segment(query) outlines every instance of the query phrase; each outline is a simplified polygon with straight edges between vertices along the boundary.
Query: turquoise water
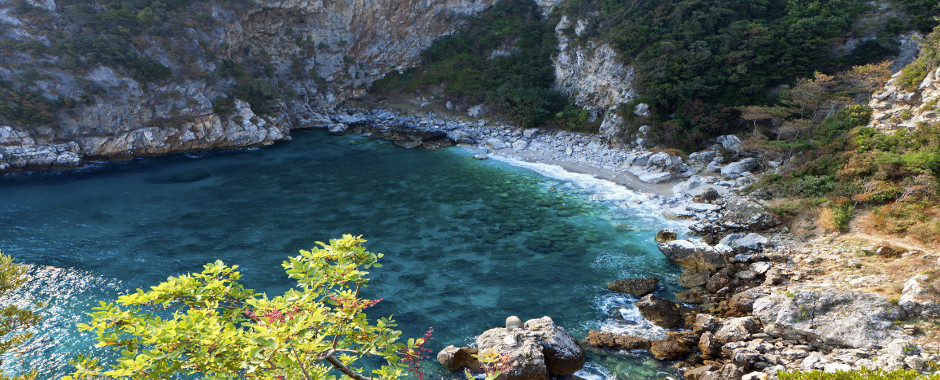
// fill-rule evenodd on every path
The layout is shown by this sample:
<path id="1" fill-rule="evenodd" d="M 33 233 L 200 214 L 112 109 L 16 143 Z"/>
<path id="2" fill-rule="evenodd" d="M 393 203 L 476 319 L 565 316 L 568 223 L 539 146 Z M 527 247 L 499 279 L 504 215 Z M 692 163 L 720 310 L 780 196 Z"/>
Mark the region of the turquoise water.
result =
<path id="1" fill-rule="evenodd" d="M 219 259 L 241 267 L 247 287 L 278 294 L 291 285 L 279 264 L 288 256 L 345 233 L 364 235 L 369 250 L 384 253 L 383 267 L 373 270 L 367 296 L 385 300 L 370 310 L 371 317 L 393 315 L 406 335 L 419 336 L 433 325 L 435 333 L 432 349 L 466 344 L 485 329 L 502 325 L 506 315 L 519 315 L 523 320 L 548 315 L 580 339 L 592 328 L 654 336 L 663 334 L 638 317 L 630 297 L 606 291 L 605 283 L 620 277 L 654 275 L 663 280 L 658 293 L 666 297 L 677 291 L 677 268 L 659 253 L 652 238 L 657 230 L 670 224 L 642 201 L 646 198 L 609 183 L 543 166 L 493 160 L 479 161 L 460 148 L 435 151 L 412 151 L 356 136 L 336 137 L 314 131 L 297 133 L 293 141 L 260 150 L 243 150 L 144 159 L 103 165 L 79 171 L 0 176 L 0 249 L 20 261 L 39 265 L 34 281 L 7 301 L 30 305 L 40 301 L 46 318 L 35 339 L 19 357 L 6 358 L 7 370 L 31 366 L 49 377 L 69 370 L 66 361 L 78 353 L 89 351 L 89 337 L 75 332 L 74 326 L 97 301 L 112 299 L 122 291 L 155 284 L 169 276 L 201 270 L 202 264 Z M 639 353 L 613 357 L 592 353 L 585 377 L 648 378 L 667 368 Z M 432 379 L 450 375 L 432 364 Z"/>

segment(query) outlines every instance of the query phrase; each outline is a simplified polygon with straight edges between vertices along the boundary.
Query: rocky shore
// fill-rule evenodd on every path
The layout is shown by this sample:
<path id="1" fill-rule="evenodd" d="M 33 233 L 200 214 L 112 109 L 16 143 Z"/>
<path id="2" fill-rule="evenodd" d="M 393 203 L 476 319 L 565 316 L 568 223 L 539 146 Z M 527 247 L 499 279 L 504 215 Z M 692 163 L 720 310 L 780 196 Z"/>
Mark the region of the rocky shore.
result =
<path id="1" fill-rule="evenodd" d="M 697 238 L 676 240 L 673 230 L 658 233 L 662 253 L 685 269 L 678 283 L 690 290 L 676 294 L 676 302 L 650 295 L 658 279 L 611 279 L 610 291 L 625 291 L 637 296 L 646 295 L 636 304 L 644 318 L 667 330 L 667 338 L 657 340 L 593 330 L 581 344 L 590 349 L 623 351 L 644 350 L 660 360 L 673 361 L 687 379 L 775 379 L 779 371 L 820 370 L 831 372 L 871 368 L 931 371 L 930 364 L 940 360 L 936 346 L 918 339 L 919 332 L 905 321 L 936 318 L 940 300 L 927 274 L 908 279 L 899 300 L 853 288 L 858 282 L 835 283 L 806 268 L 805 262 L 821 261 L 826 253 L 794 240 L 776 216 L 765 210 L 764 199 L 740 193 L 757 179 L 750 170 L 773 168 L 775 163 L 759 168 L 757 159 L 740 152 L 740 141 L 733 136 L 722 136 L 713 147 L 683 158 L 659 151 L 611 149 L 602 136 L 532 129 L 520 130 L 490 122 L 432 115 L 415 117 L 382 110 L 366 111 L 347 110 L 321 115 L 319 126 L 335 134 L 356 133 L 392 141 L 403 148 L 432 148 L 462 143 L 479 149 L 478 158 L 504 155 L 537 162 L 559 164 L 568 169 L 616 181 L 629 187 L 648 192 L 669 217 L 690 220 L 690 230 Z M 931 252 L 913 251 L 907 255 L 936 263 L 940 256 Z M 868 249 L 879 250 L 878 243 Z"/>
<path id="2" fill-rule="evenodd" d="M 340 109 L 307 113 L 290 124 L 298 128 L 324 129 L 336 135 L 352 133 L 387 140 L 403 148 L 433 149 L 461 144 L 477 150 L 476 158 L 505 157 L 559 165 L 570 171 L 591 174 L 649 194 L 649 199 L 669 217 L 688 220 L 693 238 L 676 240 L 676 231 L 663 231 L 656 236 L 662 253 L 685 269 L 678 283 L 690 290 L 674 295 L 678 303 L 649 294 L 659 279 L 609 279 L 611 291 L 624 291 L 643 298 L 636 304 L 644 318 L 667 330 L 667 339 L 654 340 L 594 330 L 580 343 L 587 349 L 614 351 L 645 350 L 659 360 L 674 361 L 687 379 L 773 379 L 778 371 L 813 370 L 835 371 L 868 368 L 930 370 L 930 364 L 940 360 L 936 346 L 918 339 L 919 332 L 905 321 L 918 318 L 927 320 L 940 318 L 940 299 L 935 278 L 925 274 L 906 279 L 899 299 L 855 289 L 860 281 L 821 276 L 816 264 L 825 261 L 853 264 L 849 253 L 795 241 L 775 215 L 764 210 L 765 194 L 744 195 L 740 191 L 757 180 L 752 171 L 773 169 L 777 163 L 761 163 L 740 149 L 740 140 L 733 136 L 721 136 L 711 148 L 683 157 L 657 150 L 612 148 L 604 136 L 553 130 L 519 129 L 493 121 L 430 113 L 418 116 L 385 110 Z M 81 145 L 45 146 L 12 128 L 0 129 L 0 155 L 9 171 L 12 156 L 20 169 L 43 169 L 80 166 L 89 155 Z M 290 137 L 285 123 L 251 115 L 240 124 L 250 138 L 235 141 L 227 137 L 211 148 L 265 145 Z M 906 257 L 938 265 L 937 253 L 912 251 Z M 180 136 L 149 136 L 173 140 Z M 876 251 L 880 247 L 876 244 L 865 249 Z M 540 372 L 530 378 L 549 376 Z"/>

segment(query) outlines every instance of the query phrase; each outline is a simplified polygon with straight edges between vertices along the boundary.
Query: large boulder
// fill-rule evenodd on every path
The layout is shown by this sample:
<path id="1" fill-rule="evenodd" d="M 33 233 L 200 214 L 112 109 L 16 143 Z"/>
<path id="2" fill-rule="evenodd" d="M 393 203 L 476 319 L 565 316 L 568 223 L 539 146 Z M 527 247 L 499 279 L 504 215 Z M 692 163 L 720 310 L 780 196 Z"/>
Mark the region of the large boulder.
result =
<path id="1" fill-rule="evenodd" d="M 727 201 L 724 214 L 719 220 L 719 224 L 728 229 L 755 231 L 765 230 L 776 226 L 781 223 L 777 217 L 765 210 L 763 206 L 755 200 L 744 197 L 734 197 Z"/>
<path id="2" fill-rule="evenodd" d="M 918 275 L 906 281 L 899 302 L 900 307 L 902 307 L 909 317 L 921 316 L 928 318 L 940 318 L 940 278 L 932 279 L 927 275 Z"/>
<path id="3" fill-rule="evenodd" d="M 603 348 L 612 348 L 626 350 L 634 350 L 638 349 L 647 350 L 650 348 L 650 341 L 645 338 L 634 336 L 603 331 L 594 330 L 590 330 L 585 343 L 591 346 Z"/>
<path id="4" fill-rule="evenodd" d="M 627 293 L 639 297 L 654 291 L 659 281 L 657 277 L 645 277 L 643 278 L 627 278 L 619 279 L 607 284 L 609 290 Z"/>
<path id="5" fill-rule="evenodd" d="M 650 352 L 657 360 L 676 360 L 692 352 L 691 349 L 680 341 L 681 340 L 670 338 L 661 340 L 651 341 Z"/>
<path id="6" fill-rule="evenodd" d="M 661 327 L 668 328 L 674 328 L 682 326 L 682 318 L 678 306 L 674 302 L 652 295 L 646 295 L 639 301 L 634 304 L 639 310 L 642 316 L 654 324 Z"/>
<path id="7" fill-rule="evenodd" d="M 584 366 L 584 353 L 578 343 L 564 328 L 555 325 L 551 318 L 543 317 L 526 321 L 522 328 L 495 328 L 486 331 L 476 338 L 477 347 L 480 351 L 494 350 L 502 355 L 508 355 L 509 369 L 498 378 L 501 380 L 524 380 L 547 379 L 551 376 L 564 376 L 572 374 Z"/>
<path id="8" fill-rule="evenodd" d="M 754 333 L 760 331 L 760 323 L 755 317 L 742 317 L 740 318 L 733 318 L 725 321 L 720 329 L 714 335 L 716 339 L 723 343 L 729 343 L 747 340 Z"/>
<path id="9" fill-rule="evenodd" d="M 748 172 L 758 166 L 759 163 L 757 159 L 753 158 L 746 158 L 732 163 L 731 163 L 721 168 L 721 174 L 730 177 L 734 178 L 742 175 L 743 173 Z"/>
<path id="10" fill-rule="evenodd" d="M 454 371 L 463 368 L 467 368 L 476 371 L 480 370 L 482 364 L 472 355 L 476 355 L 478 352 L 477 348 L 458 347 L 450 345 L 437 354 L 437 360 L 445 367 L 449 370 Z"/>
<path id="11" fill-rule="evenodd" d="M 764 331 L 770 335 L 793 340 L 805 340 L 819 344 L 850 348 L 878 348 L 899 334 L 893 322 L 903 317 L 904 313 L 901 307 L 878 295 L 862 292 L 843 292 L 832 289 L 795 288 L 785 293 L 779 292 L 762 297 L 754 302 L 752 314 L 760 319 L 764 326 Z"/>
<path id="12" fill-rule="evenodd" d="M 683 267 L 687 269 L 698 270 L 707 270 L 711 271 L 726 266 L 725 257 L 731 252 L 729 247 L 721 245 L 711 246 L 701 241 L 679 240 L 674 240 L 667 242 L 658 244 L 658 247 L 663 254 Z"/>

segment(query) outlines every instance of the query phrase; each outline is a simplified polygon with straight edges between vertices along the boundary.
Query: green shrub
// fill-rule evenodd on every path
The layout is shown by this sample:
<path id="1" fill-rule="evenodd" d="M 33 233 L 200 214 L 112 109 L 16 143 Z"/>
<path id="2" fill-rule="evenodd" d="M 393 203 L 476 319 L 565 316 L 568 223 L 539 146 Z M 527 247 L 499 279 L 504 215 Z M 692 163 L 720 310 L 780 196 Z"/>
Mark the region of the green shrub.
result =
<path id="1" fill-rule="evenodd" d="M 909 370 L 905 370 L 885 371 L 880 369 L 872 370 L 864 368 L 858 371 L 850 371 L 846 372 L 840 371 L 833 373 L 828 373 L 820 371 L 802 372 L 803 371 L 789 372 L 778 372 L 777 374 L 780 380 L 907 380 L 924 379 L 933 380 L 940 379 L 939 375 L 921 375 L 917 371 Z"/>

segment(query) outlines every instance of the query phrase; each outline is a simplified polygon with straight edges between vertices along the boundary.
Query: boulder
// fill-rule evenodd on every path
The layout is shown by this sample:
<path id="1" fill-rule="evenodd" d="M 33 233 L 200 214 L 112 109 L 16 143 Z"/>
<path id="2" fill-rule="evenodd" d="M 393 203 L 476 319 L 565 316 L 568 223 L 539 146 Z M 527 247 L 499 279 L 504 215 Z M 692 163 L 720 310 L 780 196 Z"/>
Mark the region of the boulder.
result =
<path id="1" fill-rule="evenodd" d="M 693 288 L 705 285 L 713 273 L 712 270 L 700 268 L 696 268 L 694 269 L 687 269 L 681 274 L 678 283 L 682 286 L 688 288 Z"/>
<path id="2" fill-rule="evenodd" d="M 701 313 L 696 316 L 693 326 L 693 331 L 698 333 L 707 332 L 712 332 L 716 331 L 721 327 L 721 323 L 719 319 L 713 315 Z"/>
<path id="3" fill-rule="evenodd" d="M 505 323 L 506 326 L 505 326 L 508 331 L 512 331 L 516 329 L 519 329 L 524 327 L 523 323 L 519 317 L 515 316 L 508 316 Z"/>
<path id="4" fill-rule="evenodd" d="M 566 376 L 575 373 L 584 366 L 584 352 L 578 343 L 564 328 L 555 325 L 552 319 L 548 317 L 529 320 L 523 325 L 528 335 L 535 338 L 542 346 L 549 374 L 553 376 Z"/>
<path id="5" fill-rule="evenodd" d="M 652 277 L 644 277 L 642 278 L 627 278 L 619 279 L 607 284 L 607 288 L 611 290 L 630 294 L 639 297 L 651 292 L 655 289 L 659 282 L 658 278 Z"/>
<path id="6" fill-rule="evenodd" d="M 478 353 L 477 348 L 459 347 L 450 345 L 437 354 L 437 360 L 450 371 L 455 371 L 462 368 L 467 368 L 476 371 L 480 370 L 482 364 L 472 356 Z"/>
<path id="7" fill-rule="evenodd" d="M 644 117 L 650 117 L 651 115 L 651 111 L 649 105 L 648 105 L 644 103 L 640 103 L 635 106 L 634 111 L 633 110 L 634 115 Z"/>
<path id="8" fill-rule="evenodd" d="M 714 203 L 719 200 L 721 200 L 721 196 L 716 189 L 710 187 L 706 189 L 701 193 L 692 198 L 694 202 L 703 203 L 710 203 L 708 204 Z"/>
<path id="9" fill-rule="evenodd" d="M 913 317 L 920 316 L 928 318 L 940 318 L 940 279 L 932 279 L 927 275 L 922 274 L 911 278 L 905 284 L 899 302 L 900 307 L 903 308 L 909 317 Z"/>
<path id="10" fill-rule="evenodd" d="M 742 141 L 735 135 L 724 135 L 717 138 L 717 142 L 726 150 L 733 152 L 738 152 L 741 148 Z"/>
<path id="11" fill-rule="evenodd" d="M 732 318 L 726 321 L 720 329 L 715 334 L 716 339 L 723 343 L 728 343 L 746 340 L 750 337 L 751 334 L 760 331 L 760 323 L 755 317 L 742 317 L 738 318 Z"/>
<path id="12" fill-rule="evenodd" d="M 699 366 L 689 370 L 684 373 L 683 375 L 686 379 L 691 380 L 697 380 L 701 379 L 705 375 L 710 373 L 716 369 L 716 367 L 709 365 L 702 365 L 704 366 Z"/>
<path id="13" fill-rule="evenodd" d="M 682 326 L 682 320 L 678 307 L 674 302 L 652 295 L 646 295 L 639 301 L 634 304 L 639 310 L 642 316 L 656 325 L 665 328 L 674 328 Z"/>
<path id="14" fill-rule="evenodd" d="M 728 247 L 723 245 L 715 246 L 711 246 L 701 241 L 679 240 L 672 241 L 658 244 L 658 247 L 663 254 L 680 265 L 687 269 L 714 270 L 725 266 L 725 257 L 731 251 Z"/>
<path id="15" fill-rule="evenodd" d="M 667 339 L 651 341 L 649 352 L 658 360 L 676 360 L 692 352 L 690 348 L 677 339 L 667 338 Z"/>
<path id="16" fill-rule="evenodd" d="M 749 314 L 753 309 L 753 305 L 756 300 L 768 294 L 768 291 L 762 288 L 752 288 L 741 292 L 739 292 L 730 298 L 729 305 L 731 309 L 739 314 Z"/>
<path id="17" fill-rule="evenodd" d="M 742 254 L 760 252 L 770 245 L 770 240 L 762 235 L 755 233 L 750 233 L 746 234 L 740 233 L 734 233 L 726 236 L 720 240 L 719 244 L 723 244 L 729 246 L 735 253 Z"/>
<path id="18" fill-rule="evenodd" d="M 677 234 L 675 230 L 671 229 L 663 229 L 658 231 L 655 237 L 655 241 L 658 243 L 664 243 L 672 241 L 677 238 Z"/>
<path id="19" fill-rule="evenodd" d="M 634 350 L 638 349 L 647 350 L 650 348 L 650 341 L 645 338 L 634 336 L 595 330 L 590 330 L 585 343 L 591 346 L 605 348 L 612 348 L 626 350 Z"/>
<path id="20" fill-rule="evenodd" d="M 666 332 L 667 337 L 672 339 L 676 339 L 688 347 L 695 347 L 698 343 L 699 339 L 699 335 L 691 331 L 685 330 L 671 330 Z"/>
<path id="21" fill-rule="evenodd" d="M 509 369 L 498 378 L 502 380 L 530 380 L 541 379 L 546 380 L 551 376 L 564 376 L 569 375 L 581 369 L 584 363 L 584 353 L 575 339 L 561 327 L 555 325 L 551 318 L 545 317 L 530 320 L 519 326 L 511 316 L 506 323 L 513 329 L 497 328 L 487 330 L 475 339 L 479 350 L 494 350 L 501 355 L 508 355 Z"/>
<path id="22" fill-rule="evenodd" d="M 710 332 L 706 331 L 701 335 L 699 340 L 697 346 L 702 353 L 703 358 L 709 359 L 710 358 L 715 358 L 719 356 L 721 352 L 722 343 Z"/>
<path id="23" fill-rule="evenodd" d="M 744 158 L 744 159 L 729 164 L 721 168 L 720 172 L 723 175 L 734 178 L 742 175 L 743 173 L 748 172 L 757 167 L 759 163 L 757 159 L 753 158 Z"/>
<path id="24" fill-rule="evenodd" d="M 900 334 L 893 322 L 903 317 L 904 313 L 901 307 L 878 295 L 862 292 L 843 292 L 832 289 L 791 288 L 787 293 L 777 292 L 757 299 L 753 304 L 752 314 L 760 319 L 764 327 L 764 331 L 770 335 L 793 340 L 804 340 L 819 344 L 850 348 L 877 348 Z"/>
<path id="25" fill-rule="evenodd" d="M 717 222 L 719 226 L 729 230 L 742 231 L 760 231 L 775 227 L 781 223 L 777 217 L 766 211 L 760 203 L 752 199 L 743 197 L 735 197 L 728 200 L 726 204 L 725 212 Z"/>

